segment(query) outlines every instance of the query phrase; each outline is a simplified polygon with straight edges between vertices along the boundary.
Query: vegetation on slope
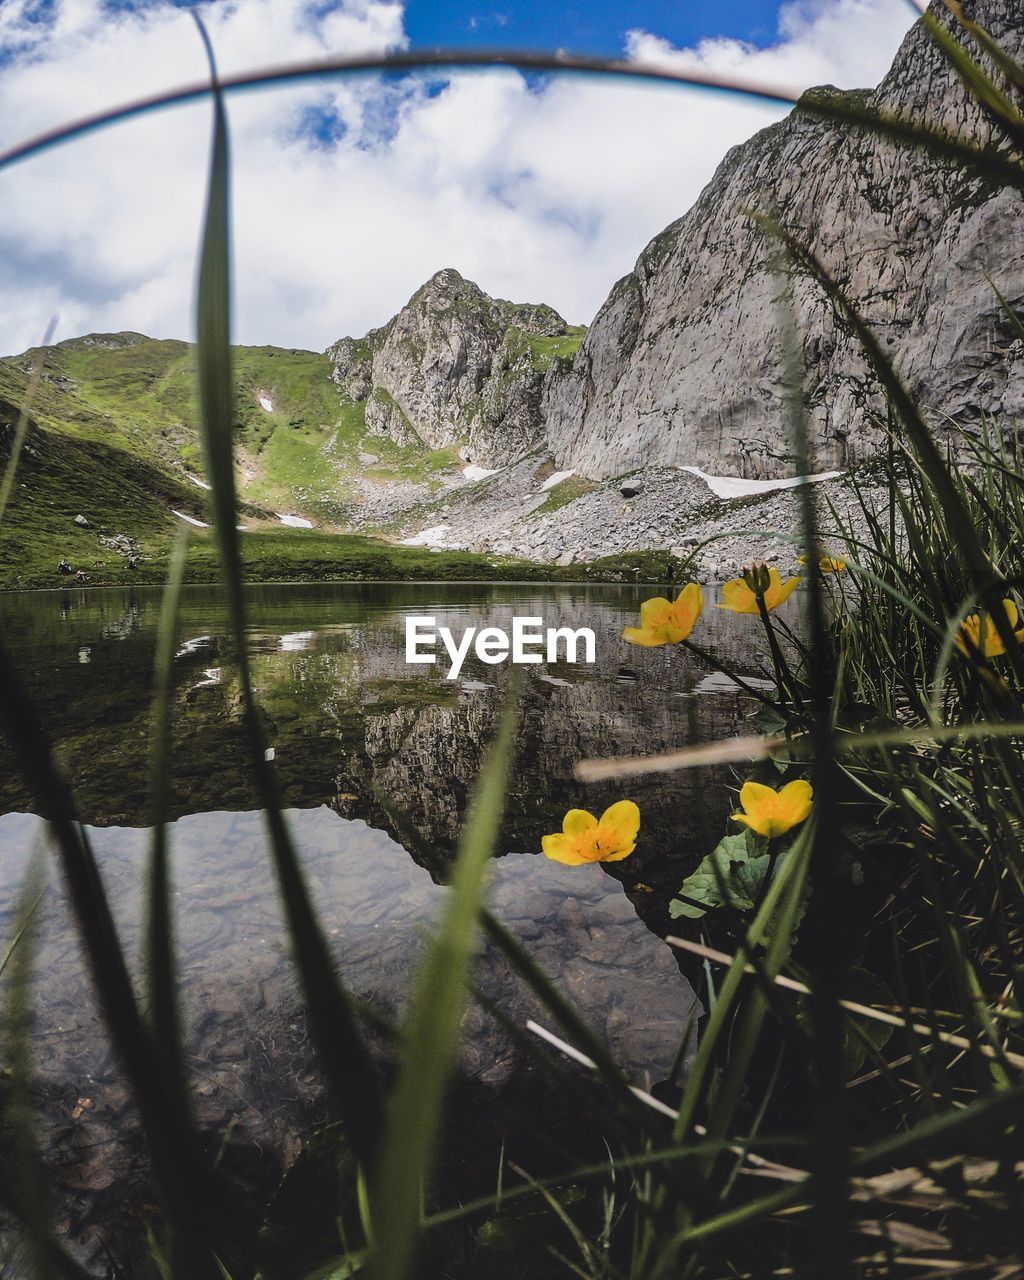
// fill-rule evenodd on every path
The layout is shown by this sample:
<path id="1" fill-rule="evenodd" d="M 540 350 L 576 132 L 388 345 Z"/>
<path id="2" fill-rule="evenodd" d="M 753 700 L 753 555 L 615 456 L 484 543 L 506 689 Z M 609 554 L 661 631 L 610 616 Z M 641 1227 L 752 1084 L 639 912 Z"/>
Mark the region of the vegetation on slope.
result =
<path id="1" fill-rule="evenodd" d="M 169 513 L 173 508 L 194 516 L 201 515 L 200 491 L 122 447 L 104 441 L 84 439 L 35 426 L 28 433 L 10 503 L 0 527 L 0 587 L 60 586 L 57 564 L 65 556 L 73 568 L 83 568 L 94 581 L 116 582 L 130 579 L 126 556 L 106 545 L 101 539 L 130 531 L 145 562 L 165 560 L 176 520 Z M 6 461 L 12 429 L 0 426 L 0 464 Z M 76 523 L 77 515 L 89 522 L 86 528 Z"/>
<path id="2" fill-rule="evenodd" d="M 513 326 L 505 333 L 504 344 L 513 357 L 529 352 L 533 368 L 539 372 L 546 372 L 556 360 L 571 360 L 581 345 L 587 331 L 586 326 L 569 326 L 564 334 L 557 336 L 539 335 Z"/>
<path id="3" fill-rule="evenodd" d="M 188 477 L 201 471 L 195 386 L 196 354 L 193 344 L 123 333 L 87 336 L 58 344 L 47 353 L 44 373 L 33 406 L 34 421 L 46 431 L 48 464 L 36 478 L 38 506 L 52 505 L 57 513 L 89 496 L 87 518 L 104 532 L 128 534 L 150 549 L 170 540 L 173 530 L 172 506 L 200 515 L 202 493 Z M 459 466 L 454 452 L 402 446 L 365 432 L 365 405 L 350 403 L 331 379 L 330 357 L 305 351 L 263 346 L 234 348 L 234 434 L 240 495 L 263 509 L 305 515 L 318 524 L 345 525 L 353 507 L 352 478 L 358 473 L 382 479 L 429 483 Z M 9 513 L 23 560 L 41 563 L 75 553 L 93 571 L 105 567 L 104 556 L 85 539 L 67 542 L 59 519 L 52 528 L 23 502 Z M 23 401 L 38 352 L 0 359 L 0 422 L 12 424 Z M 0 585 L 19 585 L 24 577 L 10 574 L 5 561 L 0 564 Z M 82 472 L 77 480 L 60 473 L 65 439 L 70 471 Z M 102 471 L 98 484 L 89 478 Z"/>

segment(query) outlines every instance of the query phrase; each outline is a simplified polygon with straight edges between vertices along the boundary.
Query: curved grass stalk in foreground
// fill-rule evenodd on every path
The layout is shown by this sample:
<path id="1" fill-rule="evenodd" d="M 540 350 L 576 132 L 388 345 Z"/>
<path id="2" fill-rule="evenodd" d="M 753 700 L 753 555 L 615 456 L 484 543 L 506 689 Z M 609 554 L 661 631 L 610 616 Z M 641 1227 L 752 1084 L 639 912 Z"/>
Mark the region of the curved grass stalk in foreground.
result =
<path id="1" fill-rule="evenodd" d="M 49 828 L 62 867 L 67 892 L 95 984 L 98 1000 L 113 1046 L 122 1063 L 137 1104 L 151 1157 L 153 1170 L 170 1233 L 177 1275 L 213 1280 L 215 1275 L 208 1249 L 208 1203 L 205 1197 L 205 1180 L 183 1098 L 169 1087 L 156 1044 L 140 1011 L 94 853 L 84 829 L 78 820 L 69 786 L 56 767 L 51 747 L 35 710 L 0 641 L 0 724 L 14 750 L 24 780 Z"/>
<path id="2" fill-rule="evenodd" d="M 200 18 L 193 12 L 211 63 L 214 115 L 208 194 L 197 290 L 197 351 L 200 428 L 206 475 L 211 486 L 215 532 L 244 706 L 244 720 L 257 787 L 263 804 L 273 858 L 314 1041 L 336 1106 L 347 1123 L 352 1145 L 364 1169 L 372 1168 L 380 1125 L 381 1104 L 379 1084 L 365 1044 L 358 1029 L 351 1001 L 337 974 L 282 811 L 282 799 L 276 773 L 267 756 L 266 742 L 252 683 L 247 641 L 247 619 L 237 521 L 232 432 L 234 387 L 230 338 L 231 301 L 228 126 L 211 47 Z"/>
<path id="3" fill-rule="evenodd" d="M 847 102 L 840 103 L 817 97 L 805 98 L 801 90 L 732 77 L 696 72 L 679 72 L 618 60 L 566 53 L 435 48 L 356 57 L 334 56 L 236 73 L 216 80 L 195 82 L 114 106 L 53 128 L 0 151 L 0 170 L 80 137 L 158 110 L 195 102 L 211 96 L 331 77 L 443 69 L 504 68 L 523 71 L 605 76 L 625 82 L 650 83 L 716 92 L 782 106 L 796 106 L 821 119 L 862 128 L 896 143 L 920 149 L 1020 189 L 1024 184 L 1021 166 L 997 148 L 974 146 L 942 131 Z M 998 48 L 983 29 L 964 19 L 957 6 L 950 5 L 963 31 Z M 1003 62 L 1018 75 L 1024 77 L 1019 65 L 1003 53 Z"/>
<path id="4" fill-rule="evenodd" d="M 149 878 L 147 901 L 146 975 L 148 986 L 148 1012 L 153 1034 L 166 1068 L 181 1090 L 186 1087 L 186 1072 L 183 1059 L 185 1040 L 180 1013 L 173 945 L 172 895 L 168 857 L 167 822 L 171 763 L 170 708 L 177 623 L 189 536 L 187 526 L 179 531 L 172 551 L 170 572 L 161 607 L 155 663 L 155 687 L 150 750 L 150 831 Z"/>

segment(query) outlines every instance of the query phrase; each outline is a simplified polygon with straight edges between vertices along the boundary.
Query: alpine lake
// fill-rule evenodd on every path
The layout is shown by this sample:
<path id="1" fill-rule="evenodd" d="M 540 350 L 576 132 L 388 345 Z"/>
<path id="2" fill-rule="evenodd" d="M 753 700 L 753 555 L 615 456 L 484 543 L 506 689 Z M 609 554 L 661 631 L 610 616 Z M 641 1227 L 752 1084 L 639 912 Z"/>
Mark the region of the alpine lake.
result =
<path id="1" fill-rule="evenodd" d="M 685 877 L 728 829 L 736 771 L 706 768 L 583 785 L 573 769 L 584 758 L 646 754 L 752 731 L 757 704 L 681 648 L 635 649 L 620 637 L 644 599 L 663 590 L 647 586 L 377 583 L 248 587 L 248 642 L 257 696 L 306 876 L 345 983 L 355 997 L 389 1020 L 401 1015 L 425 934 L 438 913 L 471 789 L 517 670 L 522 675 L 506 812 L 488 891 L 489 907 L 524 944 L 638 1084 L 669 1096 L 693 1048 L 699 963 L 663 941 L 694 922 L 670 920 L 668 904 Z M 305 1026 L 242 723 L 241 692 L 222 598 L 216 588 L 188 587 L 182 595 L 171 700 L 170 841 L 178 963 L 197 1121 L 221 1143 L 220 1159 L 252 1199 L 265 1199 L 327 1112 Z M 149 757 L 159 589 L 71 589 L 0 596 L 1 630 L 69 779 L 137 978 L 146 878 Z M 93 1257 L 114 1230 L 148 1218 L 145 1158 L 127 1091 L 101 1021 L 53 852 L 9 746 L 0 738 L 0 950 L 15 930 L 19 896 L 31 859 L 40 854 L 50 882 L 35 914 L 33 949 L 33 1082 L 41 1144 L 61 1194 L 61 1232 Z M 558 1103 L 522 1043 L 528 1019 L 558 1029 L 497 953 L 482 945 L 474 981 L 509 1021 L 504 1026 L 476 1003 L 467 1014 L 460 1089 L 495 1143 L 477 1142 L 455 1162 L 468 1194 L 492 1181 L 501 1136 Z M 456 681 L 445 679 L 446 664 L 410 666 L 405 661 L 405 616 L 429 614 L 456 633 L 469 626 L 510 628 L 513 615 L 543 618 L 545 627 L 591 627 L 597 639 L 595 664 L 484 665 L 471 651 Z M 596 812 L 628 796 L 642 811 L 638 848 L 623 861 L 570 868 L 544 858 L 540 842 L 573 806 Z M 757 675 L 757 620 L 719 612 L 708 599 L 699 626 L 701 646 L 745 675 Z"/>

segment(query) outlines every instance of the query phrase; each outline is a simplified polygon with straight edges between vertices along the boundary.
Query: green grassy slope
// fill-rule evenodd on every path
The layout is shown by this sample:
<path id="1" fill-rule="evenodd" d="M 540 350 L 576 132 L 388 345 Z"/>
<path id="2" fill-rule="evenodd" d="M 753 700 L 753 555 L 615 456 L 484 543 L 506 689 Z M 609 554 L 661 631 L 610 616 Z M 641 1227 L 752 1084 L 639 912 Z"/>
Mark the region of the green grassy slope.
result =
<path id="1" fill-rule="evenodd" d="M 241 497 L 258 505 L 309 515 L 319 523 L 344 523 L 348 509 L 346 480 L 359 466 L 359 451 L 374 453 L 383 476 L 423 480 L 456 465 L 450 452 L 400 447 L 365 433 L 364 405 L 348 403 L 331 378 L 331 361 L 326 355 L 300 350 L 261 346 L 234 348 L 236 449 L 240 460 L 239 481 Z M 50 351 L 33 413 L 41 424 L 74 437 L 119 448 L 175 476 L 201 469 L 195 398 L 195 350 L 191 344 L 123 333 L 89 336 L 60 343 Z M 36 353 L 0 359 L 0 399 L 16 405 L 22 401 Z"/>
<path id="2" fill-rule="evenodd" d="M 173 508 L 202 519 L 204 492 L 118 445 L 34 424 L 30 427 L 7 513 L 0 525 L 0 589 L 63 587 L 74 581 L 56 570 L 61 557 L 87 573 L 90 585 L 165 582 L 171 541 L 180 523 L 171 513 Z M 663 552 L 609 558 L 591 565 L 563 568 L 454 551 L 436 552 L 352 534 L 263 526 L 242 535 L 242 549 L 246 577 L 254 581 L 320 581 L 364 579 L 662 581 L 672 568 Z M 186 575 L 189 582 L 218 582 L 216 550 L 211 530 L 193 528 Z M 13 433 L 14 406 L 0 398 L 0 469 L 6 464 Z M 126 533 L 137 540 L 141 559 L 134 571 L 125 556 L 104 544 L 103 538 Z M 86 517 L 88 528 L 75 523 L 77 515 Z"/>
<path id="3" fill-rule="evenodd" d="M 92 335 L 57 344 L 47 356 L 45 374 L 34 412 L 42 422 L 88 438 L 102 438 L 172 465 L 182 462 L 198 462 L 195 394 L 195 347 L 182 341 L 150 339 L 138 334 L 126 334 Z M 238 347 L 234 349 L 236 386 L 236 425 L 239 446 L 258 451 L 277 427 L 282 425 L 312 432 L 328 430 L 338 416 L 338 393 L 330 379 L 330 360 L 316 353 L 268 347 Z M 17 403 L 36 355 L 32 350 L 21 356 L 0 360 L 0 394 Z M 263 396 L 274 406 L 270 413 L 259 404 Z"/>
<path id="4" fill-rule="evenodd" d="M 190 344 L 125 333 L 84 337 L 59 344 L 49 351 L 10 505 L 0 526 L 0 590 L 68 585 L 56 567 L 63 556 L 93 584 L 164 581 L 172 539 L 180 523 L 173 510 L 204 519 L 206 493 L 188 478 L 201 470 L 195 399 L 195 352 Z M 427 482 L 460 466 L 456 451 L 405 447 L 366 433 L 363 404 L 349 403 L 331 379 L 328 356 L 272 347 L 235 347 L 236 432 L 240 495 L 251 514 L 285 511 L 307 515 L 321 528 L 307 531 L 264 524 L 243 535 L 246 575 L 254 580 L 331 580 L 360 578 L 664 580 L 670 570 L 662 553 L 645 553 L 562 569 L 459 552 L 433 552 L 340 532 L 352 507 L 350 477 Z M 36 355 L 0 358 L 0 468 L 5 468 Z M 194 528 L 187 573 L 190 582 L 217 580 L 215 548 L 209 530 Z M 534 359 L 550 363 L 579 342 L 580 330 L 558 340 L 535 339 Z M 123 533 L 136 541 L 141 558 L 137 568 L 102 540 Z"/>
<path id="5" fill-rule="evenodd" d="M 48 352 L 43 377 L 33 405 L 33 424 L 10 508 L 0 530 L 0 588 L 56 584 L 56 564 L 63 555 L 98 581 L 127 580 L 125 558 L 103 545 L 100 537 L 121 533 L 137 539 L 144 557 L 162 563 L 177 523 L 172 507 L 201 518 L 206 494 L 187 477 L 202 472 L 195 400 L 195 351 L 192 344 L 123 333 L 89 336 L 60 343 Z M 310 351 L 265 347 L 235 347 L 235 437 L 240 497 L 260 510 L 306 515 L 319 526 L 345 526 L 350 513 L 355 472 L 382 480 L 427 481 L 460 465 L 454 451 L 432 451 L 366 435 L 363 404 L 350 404 L 332 380 L 330 358 Z M 19 407 L 24 399 L 37 352 L 0 359 L 0 466 L 5 465 Z M 275 572 L 289 540 L 275 544 Z M 76 513 L 90 520 L 89 530 L 74 525 Z"/>
<path id="6" fill-rule="evenodd" d="M 164 557 L 177 521 L 170 513 L 173 508 L 201 518 L 201 492 L 121 446 L 33 425 L 27 436 L 9 506 L 0 525 L 0 587 L 59 585 L 62 580 L 55 567 L 63 556 L 98 580 L 113 582 L 130 580 L 126 558 L 100 541 L 105 536 L 126 533 L 137 540 L 142 555 Z M 12 429 L 0 427 L 0 465 L 6 465 Z M 11 416 L 10 407 L 0 401 L 0 423 Z M 75 516 L 84 515 L 90 527 L 78 527 Z"/>

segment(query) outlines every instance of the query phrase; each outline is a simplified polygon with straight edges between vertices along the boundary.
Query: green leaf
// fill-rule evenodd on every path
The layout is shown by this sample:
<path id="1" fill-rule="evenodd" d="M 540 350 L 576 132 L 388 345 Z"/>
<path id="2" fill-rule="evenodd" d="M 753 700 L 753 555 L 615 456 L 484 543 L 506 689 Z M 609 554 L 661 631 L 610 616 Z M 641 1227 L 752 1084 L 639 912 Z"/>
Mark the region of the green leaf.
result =
<path id="1" fill-rule="evenodd" d="M 742 883 L 734 873 L 736 869 L 758 857 L 759 842 L 749 829 L 741 833 L 724 837 L 712 852 L 701 861 L 697 868 L 682 884 L 679 893 L 709 908 L 729 904 L 741 910 L 753 909 L 756 902 L 756 893 L 752 898 L 748 891 L 751 881 L 749 874 Z M 677 898 L 670 903 L 669 910 L 671 917 L 701 918 L 705 913 L 701 908 Z M 728 900 L 722 896 L 721 885 L 723 880 L 730 892 Z M 764 855 L 764 865 L 760 873 L 759 886 L 767 866 L 767 855 Z"/>
<path id="2" fill-rule="evenodd" d="M 735 887 L 734 902 L 743 909 L 753 909 L 760 895 L 763 883 L 768 871 L 771 859 L 766 852 L 743 863 L 733 865 L 729 888 Z"/>

